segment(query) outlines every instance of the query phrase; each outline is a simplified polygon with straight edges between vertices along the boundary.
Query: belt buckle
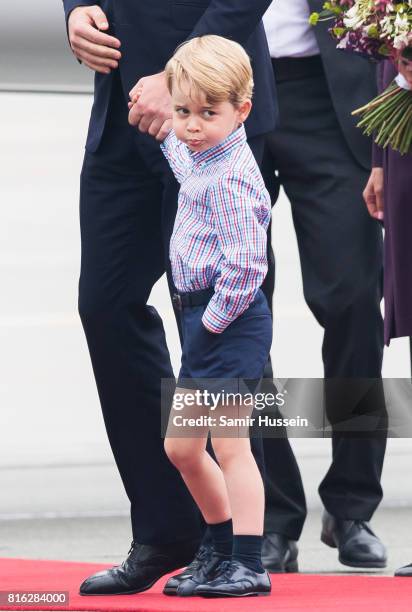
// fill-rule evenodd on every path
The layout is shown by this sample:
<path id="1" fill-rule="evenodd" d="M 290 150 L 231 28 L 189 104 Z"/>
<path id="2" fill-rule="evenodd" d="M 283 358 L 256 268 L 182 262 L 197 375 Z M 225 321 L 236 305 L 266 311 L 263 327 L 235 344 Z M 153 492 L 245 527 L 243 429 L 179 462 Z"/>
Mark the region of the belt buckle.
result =
<path id="1" fill-rule="evenodd" d="M 172 298 L 172 302 L 175 308 L 180 311 L 181 309 L 182 311 L 182 302 L 181 297 L 179 294 L 175 293 Z"/>

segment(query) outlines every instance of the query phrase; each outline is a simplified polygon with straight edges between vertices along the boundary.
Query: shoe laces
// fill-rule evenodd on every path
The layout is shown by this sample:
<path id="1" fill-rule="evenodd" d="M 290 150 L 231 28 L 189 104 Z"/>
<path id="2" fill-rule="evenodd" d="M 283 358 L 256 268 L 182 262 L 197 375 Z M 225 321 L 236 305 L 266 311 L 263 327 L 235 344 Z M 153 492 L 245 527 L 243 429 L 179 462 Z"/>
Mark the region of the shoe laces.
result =
<path id="1" fill-rule="evenodd" d="M 367 521 L 358 519 L 356 520 L 353 521 L 353 522 L 355 526 L 366 531 L 370 534 L 374 536 L 375 536 L 375 534 L 371 528 Z"/>
<path id="2" fill-rule="evenodd" d="M 199 570 L 204 566 L 209 563 L 209 562 L 212 557 L 214 551 L 213 546 L 209 545 L 201 545 L 198 550 L 193 560 L 189 565 L 190 569 L 195 572 Z"/>
<path id="3" fill-rule="evenodd" d="M 356 520 L 353 520 L 353 524 L 357 527 L 366 529 L 367 530 L 369 529 L 368 524 L 365 520 L 358 519 L 354 519 Z"/>
<path id="4" fill-rule="evenodd" d="M 195 556 L 194 561 L 203 562 L 208 560 L 212 555 L 214 551 L 213 546 L 209 545 L 201 545 L 198 551 Z"/>
<path id="5" fill-rule="evenodd" d="M 218 567 L 216 573 L 214 577 L 215 578 L 219 577 L 220 578 L 229 578 L 230 576 L 237 567 L 237 566 L 236 562 L 231 559 L 230 560 L 226 560 L 221 563 Z"/>

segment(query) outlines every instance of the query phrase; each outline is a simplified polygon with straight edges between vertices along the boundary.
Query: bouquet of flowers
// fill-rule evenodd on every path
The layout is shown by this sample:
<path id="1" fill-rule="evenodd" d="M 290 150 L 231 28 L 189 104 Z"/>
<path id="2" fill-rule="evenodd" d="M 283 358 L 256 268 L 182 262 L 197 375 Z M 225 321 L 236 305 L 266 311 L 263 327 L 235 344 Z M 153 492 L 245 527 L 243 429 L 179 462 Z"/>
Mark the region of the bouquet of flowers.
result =
<path id="1" fill-rule="evenodd" d="M 390 0 L 332 0 L 324 3 L 323 10 L 310 16 L 310 22 L 314 25 L 320 21 L 333 20 L 333 24 L 329 31 L 338 42 L 337 48 L 354 52 L 375 60 L 389 59 L 393 61 L 412 62 L 412 0 L 405 0 L 401 2 L 394 2 Z M 361 115 L 362 119 L 358 125 L 369 135 L 374 133 L 377 144 L 384 147 L 389 146 L 403 154 L 408 153 L 412 145 L 412 94 L 410 82 L 400 74 L 386 91 L 363 107 L 354 111 L 353 115 Z"/>

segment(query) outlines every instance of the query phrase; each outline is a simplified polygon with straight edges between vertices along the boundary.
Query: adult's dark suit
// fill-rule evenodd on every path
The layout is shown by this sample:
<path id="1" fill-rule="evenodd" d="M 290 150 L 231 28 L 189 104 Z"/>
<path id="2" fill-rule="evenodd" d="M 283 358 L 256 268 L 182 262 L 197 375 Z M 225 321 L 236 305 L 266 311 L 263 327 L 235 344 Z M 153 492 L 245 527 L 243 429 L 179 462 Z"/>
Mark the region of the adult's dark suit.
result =
<path id="1" fill-rule="evenodd" d="M 160 384 L 162 378 L 171 378 L 173 374 L 161 319 L 155 309 L 147 304 L 152 287 L 166 270 L 171 287 L 168 248 L 176 210 L 178 186 L 155 140 L 129 127 L 127 103 L 129 91 L 141 77 L 161 72 L 179 43 L 188 38 L 212 33 L 233 39 L 245 46 L 253 61 L 255 84 L 254 107 L 246 126 L 251 145 L 258 149 L 263 134 L 273 129 L 276 117 L 276 99 L 269 55 L 261 18 L 271 0 L 102 0 L 99 4 L 108 18 L 111 33 L 121 40 L 122 59 L 117 70 L 108 75 L 96 74 L 94 99 L 81 178 L 81 200 L 80 204 L 82 257 L 79 291 L 79 310 L 88 343 L 109 440 L 131 505 L 133 538 L 141 544 L 163 544 L 200 537 L 199 514 L 180 476 L 165 456 L 160 430 Z M 96 1 L 63 0 L 67 19 L 73 7 L 95 5 Z"/>
<path id="2" fill-rule="evenodd" d="M 363 58 L 337 50 L 327 30 L 329 22 L 314 28 L 321 57 L 303 61 L 308 74 L 299 74 L 300 60 L 273 61 L 279 102 L 279 125 L 268 137 L 264 166 L 265 179 L 275 198 L 281 183 L 290 201 L 300 254 L 305 300 L 325 332 L 322 351 L 325 378 L 380 378 L 383 350 L 383 330 L 380 310 L 382 262 L 382 238 L 379 225 L 368 216 L 361 196 L 370 171 L 370 143 L 355 126 L 351 111 L 376 96 L 376 68 Z M 380 479 L 386 444 L 385 434 L 356 438 L 334 432 L 332 438 L 333 460 L 319 490 L 324 507 L 338 519 L 369 520 L 382 497 Z M 287 439 L 264 439 L 267 495 L 266 531 L 282 534 L 296 541 L 300 536 L 306 514 L 305 498 L 298 466 Z M 355 410 L 362 412 L 377 411 L 381 426 L 385 424 L 384 402 L 379 381 Z M 322 0 L 309 0 L 312 11 L 321 10 Z M 355 407 L 347 405 L 348 413 Z M 327 407 L 333 410 L 333 400 Z"/>

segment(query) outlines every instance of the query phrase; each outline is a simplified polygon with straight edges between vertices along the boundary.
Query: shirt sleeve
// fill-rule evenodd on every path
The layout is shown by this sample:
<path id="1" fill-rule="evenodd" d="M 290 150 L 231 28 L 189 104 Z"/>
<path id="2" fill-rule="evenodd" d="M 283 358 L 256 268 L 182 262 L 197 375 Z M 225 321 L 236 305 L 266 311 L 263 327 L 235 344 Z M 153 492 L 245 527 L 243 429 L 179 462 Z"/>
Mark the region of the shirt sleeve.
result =
<path id="1" fill-rule="evenodd" d="M 161 148 L 175 176 L 179 183 L 182 183 L 189 171 L 192 162 L 190 156 L 187 146 L 177 139 L 174 130 L 171 130 L 165 139 L 161 144 Z"/>
<path id="2" fill-rule="evenodd" d="M 254 185 L 253 179 L 246 175 L 227 174 L 219 178 L 217 184 L 211 188 L 210 203 L 213 214 L 216 233 L 223 253 L 223 262 L 220 275 L 215 284 L 215 292 L 208 304 L 202 318 L 203 325 L 212 333 L 221 333 L 233 321 L 246 310 L 254 298 L 267 273 L 267 229 L 270 217 L 270 197 L 264 198 L 265 191 Z"/>

